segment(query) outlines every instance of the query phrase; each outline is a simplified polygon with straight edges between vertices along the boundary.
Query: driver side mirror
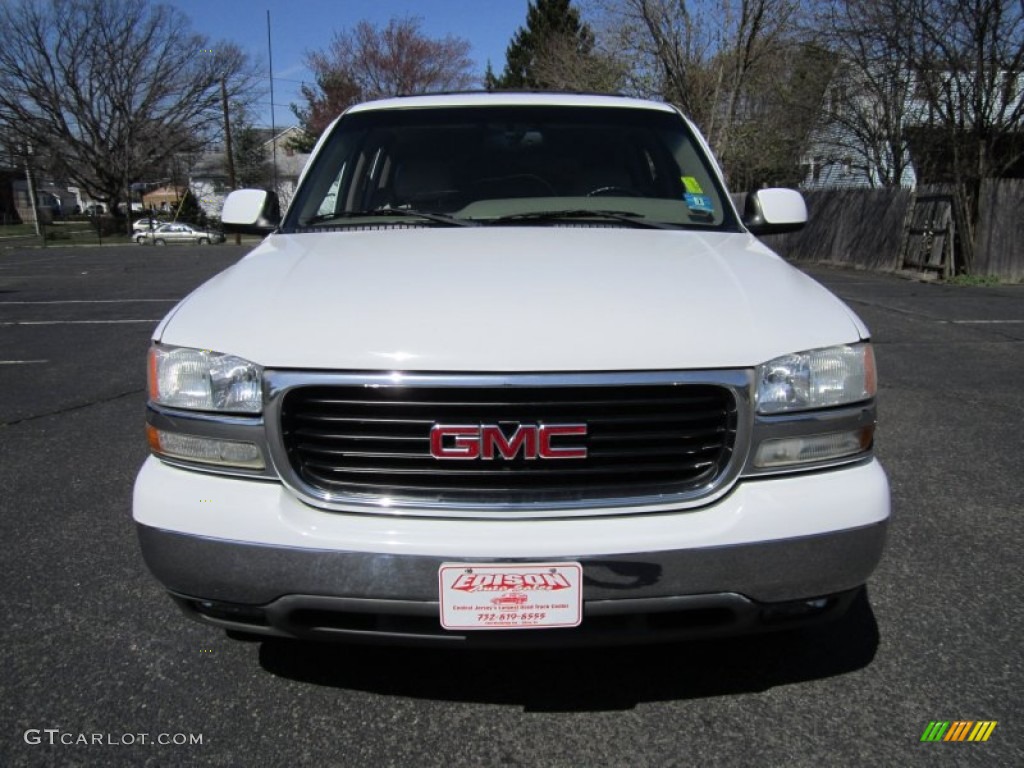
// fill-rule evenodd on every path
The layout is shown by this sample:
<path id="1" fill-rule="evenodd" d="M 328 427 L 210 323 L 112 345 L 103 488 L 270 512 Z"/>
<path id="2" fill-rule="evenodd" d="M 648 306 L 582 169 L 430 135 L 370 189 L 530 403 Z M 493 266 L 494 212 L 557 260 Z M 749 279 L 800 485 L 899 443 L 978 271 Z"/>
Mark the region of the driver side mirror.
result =
<path id="1" fill-rule="evenodd" d="M 766 188 L 747 194 L 742 220 L 743 224 L 754 235 L 780 234 L 799 230 L 805 225 L 808 219 L 806 204 L 802 195 L 796 190 L 781 188 Z"/>
<path id="2" fill-rule="evenodd" d="M 277 194 L 271 191 L 256 189 L 244 189 L 231 192 L 225 200 L 221 218 L 223 228 L 226 232 L 246 234 L 267 234 L 273 231 L 279 226 L 281 219 L 280 206 Z"/>

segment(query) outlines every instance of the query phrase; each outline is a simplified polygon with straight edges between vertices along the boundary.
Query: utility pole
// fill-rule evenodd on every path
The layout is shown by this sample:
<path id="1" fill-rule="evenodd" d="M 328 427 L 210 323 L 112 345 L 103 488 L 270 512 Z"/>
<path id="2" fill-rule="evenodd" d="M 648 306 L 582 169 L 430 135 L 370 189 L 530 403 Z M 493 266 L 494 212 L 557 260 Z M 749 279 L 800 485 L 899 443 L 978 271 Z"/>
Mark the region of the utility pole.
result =
<path id="1" fill-rule="evenodd" d="M 226 79 L 222 78 L 221 85 L 222 103 L 224 123 L 226 156 L 227 162 L 228 181 L 231 192 L 236 188 L 236 179 L 232 145 L 232 141 L 229 114 L 226 84 Z M 236 232 L 235 237 L 236 246 L 241 244 L 241 234 Z"/>
<path id="2" fill-rule="evenodd" d="M 41 236 L 41 232 L 39 218 L 39 214 L 36 197 L 34 178 L 31 165 L 32 147 L 31 143 L 26 143 L 25 165 L 25 169 L 29 200 L 34 220 L 35 233 L 37 237 Z"/>
<path id="3" fill-rule="evenodd" d="M 277 137 L 275 121 L 273 78 L 270 11 L 267 9 L 267 29 L 268 51 L 269 78 L 270 92 L 270 108 L 272 140 L 271 138 L 272 148 L 273 192 L 279 196 L 277 154 Z"/>

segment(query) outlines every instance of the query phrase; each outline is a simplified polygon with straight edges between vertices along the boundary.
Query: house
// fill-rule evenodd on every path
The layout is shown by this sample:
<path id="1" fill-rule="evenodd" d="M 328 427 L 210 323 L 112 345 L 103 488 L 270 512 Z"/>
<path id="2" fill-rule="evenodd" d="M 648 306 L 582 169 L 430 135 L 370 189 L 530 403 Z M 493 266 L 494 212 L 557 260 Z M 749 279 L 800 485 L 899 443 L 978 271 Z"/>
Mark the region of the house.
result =
<path id="1" fill-rule="evenodd" d="M 897 70 L 877 78 L 867 78 L 853 66 L 839 64 L 824 94 L 819 125 L 812 131 L 801 159 L 802 179 L 800 187 L 806 190 L 843 187 L 875 188 L 896 186 L 911 188 L 916 186 L 917 180 L 905 131 L 913 101 L 909 96 L 909 73 Z M 881 83 L 886 84 L 883 91 L 876 87 Z"/>
<path id="2" fill-rule="evenodd" d="M 308 154 L 299 153 L 290 148 L 288 140 L 302 132 L 298 127 L 289 127 L 275 134 L 266 129 L 259 129 L 263 139 L 259 149 L 266 160 L 268 181 L 266 188 L 274 187 L 274 160 L 276 156 L 276 188 L 283 209 L 290 202 L 296 188 L 299 176 L 309 158 Z M 190 190 L 208 216 L 219 218 L 230 186 L 227 171 L 226 152 L 221 148 L 216 151 L 203 153 L 193 165 L 188 184 Z"/>
<path id="3" fill-rule="evenodd" d="M 48 223 L 57 218 L 79 213 L 83 210 L 84 204 L 79 188 L 40 177 L 34 179 L 35 197 L 35 210 L 41 222 Z M 10 201 L 22 222 L 33 221 L 33 209 L 29 192 L 29 187 L 24 171 L 15 171 L 8 176 Z"/>
<path id="4" fill-rule="evenodd" d="M 187 191 L 186 187 L 176 187 L 172 185 L 158 187 L 142 194 L 142 209 L 166 212 L 173 212 L 184 197 Z"/>
<path id="5" fill-rule="evenodd" d="M 984 109 L 985 121 L 998 138 L 997 153 L 1011 157 L 1024 142 L 1019 109 L 1024 95 L 1024 73 L 999 72 L 995 87 L 980 88 L 978 94 L 970 87 L 971 73 L 921 73 L 884 61 L 869 75 L 849 64 L 838 65 L 821 107 L 822 120 L 811 136 L 802 157 L 803 189 L 898 186 L 912 189 L 919 183 L 947 182 L 956 171 L 950 161 L 951 141 L 945 121 L 930 107 L 926 98 L 929 85 L 936 85 L 968 133 L 977 103 Z M 1024 161 L 1018 161 L 1018 167 L 1003 168 L 1001 174 L 1024 175 Z"/>

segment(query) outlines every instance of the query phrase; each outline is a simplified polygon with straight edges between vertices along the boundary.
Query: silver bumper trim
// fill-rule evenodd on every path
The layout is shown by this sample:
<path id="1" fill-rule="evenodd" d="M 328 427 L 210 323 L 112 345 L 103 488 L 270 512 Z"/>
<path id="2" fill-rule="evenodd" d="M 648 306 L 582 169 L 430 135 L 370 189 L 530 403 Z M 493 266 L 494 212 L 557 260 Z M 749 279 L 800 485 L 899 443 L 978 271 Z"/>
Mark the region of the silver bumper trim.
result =
<path id="1" fill-rule="evenodd" d="M 442 562 L 488 562 L 494 558 L 416 556 L 285 548 L 201 537 L 137 525 L 143 556 L 152 573 L 170 592 L 199 599 L 260 606 L 287 595 L 302 595 L 437 604 L 437 571 Z M 859 528 L 798 538 L 723 547 L 587 557 L 564 556 L 545 560 L 574 560 L 584 567 L 583 601 L 662 598 L 729 592 L 762 602 L 797 600 L 849 590 L 863 585 L 881 558 L 887 527 L 887 521 Z"/>

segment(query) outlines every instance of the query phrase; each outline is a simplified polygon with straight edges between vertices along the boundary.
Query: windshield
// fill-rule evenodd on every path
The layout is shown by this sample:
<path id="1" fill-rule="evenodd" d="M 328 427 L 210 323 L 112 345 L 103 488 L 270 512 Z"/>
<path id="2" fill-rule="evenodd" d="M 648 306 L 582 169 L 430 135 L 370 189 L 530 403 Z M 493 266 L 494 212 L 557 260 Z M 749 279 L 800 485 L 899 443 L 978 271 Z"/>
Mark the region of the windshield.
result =
<path id="1" fill-rule="evenodd" d="M 737 229 L 737 223 L 703 151 L 683 119 L 677 113 L 650 109 L 580 106 L 455 106 L 360 111 L 344 116 L 314 161 L 283 226 L 284 231 L 314 231 L 365 225 L 544 225 L 576 220 L 611 226 L 656 226 L 660 228 Z"/>

